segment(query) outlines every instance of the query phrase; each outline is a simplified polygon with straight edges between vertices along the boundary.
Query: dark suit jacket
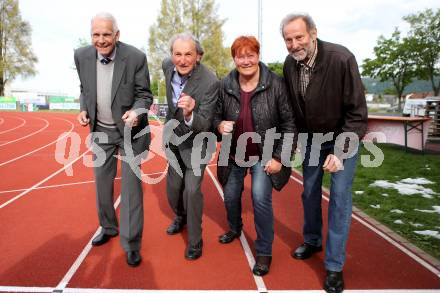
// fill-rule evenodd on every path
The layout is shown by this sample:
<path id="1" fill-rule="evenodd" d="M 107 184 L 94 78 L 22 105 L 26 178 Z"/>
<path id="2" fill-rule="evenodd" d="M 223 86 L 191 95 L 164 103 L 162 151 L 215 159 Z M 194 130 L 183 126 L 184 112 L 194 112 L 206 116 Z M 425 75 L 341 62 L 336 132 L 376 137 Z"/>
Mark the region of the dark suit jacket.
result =
<path id="1" fill-rule="evenodd" d="M 111 93 L 112 103 L 111 107 L 113 120 L 114 120 L 120 133 L 124 136 L 124 130 L 125 124 L 121 117 L 127 110 L 144 109 L 149 109 L 153 101 L 153 96 L 150 90 L 150 82 L 147 61 L 145 54 L 134 47 L 121 42 L 117 42 Z M 96 66 L 97 54 L 95 47 L 91 46 L 85 46 L 74 51 L 74 59 L 80 82 L 81 93 L 80 98 L 80 109 L 87 112 L 90 119 L 90 128 L 92 132 L 96 129 L 97 93 L 97 70 Z M 141 153 L 148 148 L 150 141 L 149 131 L 145 136 L 142 136 L 132 141 L 132 144 L 135 154 Z M 133 128 L 131 132 L 131 137 L 135 136 L 138 132 L 148 126 L 148 114 L 139 116 L 139 125 Z"/>
<path id="2" fill-rule="evenodd" d="M 195 107 L 193 111 L 193 120 L 191 128 L 184 123 L 183 111 L 179 108 L 175 107 L 172 100 L 172 92 L 171 79 L 175 67 L 170 58 L 166 58 L 161 65 L 165 76 L 167 101 L 168 105 L 168 110 L 166 120 L 167 122 L 172 119 L 179 121 L 179 125 L 174 129 L 174 133 L 180 137 L 192 131 L 192 135 L 187 138 L 184 142 L 178 145 L 178 152 L 185 163 L 186 167 L 191 168 L 191 152 L 193 147 L 201 147 L 203 154 L 206 149 L 206 142 L 201 146 L 193 146 L 194 138 L 198 133 L 211 131 L 212 121 L 214 114 L 217 98 L 218 88 L 219 82 L 216 76 L 207 67 L 202 64 L 197 64 L 186 84 L 182 92 L 192 97 L 195 101 Z"/>

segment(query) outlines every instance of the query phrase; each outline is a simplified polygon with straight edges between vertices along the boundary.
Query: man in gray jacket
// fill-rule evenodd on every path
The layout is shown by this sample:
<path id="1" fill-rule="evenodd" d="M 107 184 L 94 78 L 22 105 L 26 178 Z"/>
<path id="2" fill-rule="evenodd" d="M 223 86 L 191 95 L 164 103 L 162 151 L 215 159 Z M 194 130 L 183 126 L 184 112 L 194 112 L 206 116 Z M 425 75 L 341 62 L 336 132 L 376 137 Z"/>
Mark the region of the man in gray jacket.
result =
<path id="1" fill-rule="evenodd" d="M 99 246 L 107 242 L 113 237 L 117 236 L 119 229 L 121 244 L 127 255 L 127 263 L 131 266 L 137 266 L 141 260 L 140 252 L 143 227 L 143 198 L 142 183 L 140 173 L 140 155 L 147 151 L 150 141 L 149 133 L 142 135 L 138 135 L 148 124 L 148 116 L 144 113 L 149 109 L 153 99 L 149 86 L 149 73 L 145 54 L 132 46 L 119 42 L 119 32 L 115 18 L 109 13 L 100 13 L 93 18 L 91 23 L 92 45 L 77 49 L 74 54 L 74 58 L 80 81 L 81 94 L 80 99 L 80 113 L 77 119 L 82 126 L 89 126 L 93 134 L 94 168 L 96 186 L 97 206 L 101 232 L 92 241 L 92 246 Z M 117 169 L 117 153 L 123 156 L 122 167 L 120 229 L 113 204 L 114 181 Z M 139 116 L 136 111 L 144 112 Z M 97 158 L 105 158 L 102 162 Z"/>
<path id="2" fill-rule="evenodd" d="M 203 243 L 202 238 L 202 232 L 203 196 L 201 190 L 201 185 L 206 164 L 198 162 L 193 166 L 192 161 L 192 151 L 206 154 L 207 143 L 203 141 L 196 145 L 194 140 L 197 134 L 210 131 L 217 98 L 218 80 L 214 74 L 199 62 L 203 54 L 200 44 L 191 34 L 183 33 L 173 37 L 170 42 L 171 57 L 164 60 L 162 66 L 166 82 L 166 90 L 168 106 L 167 121 L 168 126 L 174 123 L 172 139 L 165 142 L 167 158 L 170 163 L 167 175 L 167 194 L 169 203 L 176 217 L 167 230 L 167 234 L 172 235 L 181 232 L 187 223 L 188 229 L 188 245 L 184 256 L 190 260 L 198 259 L 202 254 Z M 183 141 L 177 142 L 176 137 L 187 137 Z"/>

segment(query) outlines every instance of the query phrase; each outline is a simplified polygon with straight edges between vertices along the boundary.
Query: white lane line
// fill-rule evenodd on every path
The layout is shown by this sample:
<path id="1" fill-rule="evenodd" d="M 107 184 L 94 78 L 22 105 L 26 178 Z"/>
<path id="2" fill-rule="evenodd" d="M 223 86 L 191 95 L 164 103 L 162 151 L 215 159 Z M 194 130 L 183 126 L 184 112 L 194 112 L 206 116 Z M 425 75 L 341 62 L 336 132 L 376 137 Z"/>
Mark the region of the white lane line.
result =
<path id="1" fill-rule="evenodd" d="M 111 289 L 89 288 L 66 288 L 61 292 L 72 293 L 143 293 L 153 293 L 157 292 L 164 293 L 235 293 L 233 292 L 242 293 L 255 293 L 255 290 L 166 290 L 154 289 L 150 290 L 146 289 Z M 439 293 L 440 289 L 379 289 L 357 290 L 349 290 L 347 289 L 343 292 L 350 293 L 421 293 Z M 51 292 L 57 288 L 50 287 L 31 287 L 9 286 L 0 286 L 0 292 Z M 324 290 L 270 290 L 271 293 L 322 293 Z"/>
<path id="2" fill-rule="evenodd" d="M 93 180 L 87 180 L 89 181 L 84 181 L 76 182 L 61 184 L 52 185 L 40 186 L 33 189 L 35 190 L 46 189 L 62 187 L 67 187 L 76 185 L 80 185 L 92 183 L 96 182 Z M 10 190 L 0 191 L 0 194 L 5 194 L 10 193 L 21 192 L 26 190 L 28 189 L 17 189 L 15 190 Z M 120 177 L 116 178 L 114 179 L 120 179 Z"/>
<path id="3" fill-rule="evenodd" d="M 346 289 L 342 292 L 349 293 L 440 293 L 440 290 L 436 289 L 378 289 L 356 290 L 348 290 Z M 322 293 L 325 291 L 323 290 L 270 290 L 270 293 Z"/>
<path id="4" fill-rule="evenodd" d="M 440 278 L 440 272 L 437 268 L 433 266 L 417 255 L 407 248 L 390 237 L 369 223 L 364 220 L 353 212 L 352 217 L 365 226 L 383 238 L 397 248 L 410 257 L 425 268 L 433 273 Z M 302 185 L 303 185 L 303 182 L 291 175 L 290 178 Z M 329 198 L 322 192 L 322 196 L 328 203 Z"/>
<path id="5" fill-rule="evenodd" d="M 44 293 L 53 292 L 51 291 L 55 288 L 47 287 L 29 287 L 11 286 L 0 286 L 0 292 L 46 292 Z"/>
<path id="6" fill-rule="evenodd" d="M 72 278 L 92 248 L 93 247 L 91 243 L 94 238 L 100 233 L 102 228 L 98 227 L 96 231 L 91 238 L 90 238 L 88 242 L 81 253 L 70 268 L 58 285 L 56 286 L 55 290 L 59 290 L 63 291 Z M 121 194 L 120 194 L 114 204 L 114 210 L 115 208 L 116 210 L 120 203 L 121 199 Z"/>
<path id="7" fill-rule="evenodd" d="M 83 156 L 89 152 L 90 152 L 90 149 L 86 151 L 80 156 L 68 164 L 67 164 L 63 167 L 42 180 L 31 187 L 27 189 L 18 195 L 12 198 L 6 202 L 1 205 L 0 204 L 0 209 L 1 209 L 22 197 L 42 184 L 52 178 L 66 169 L 82 158 Z"/>
<path id="8" fill-rule="evenodd" d="M 240 237 L 240 241 L 242 246 L 251 271 L 252 271 L 253 267 L 255 264 L 255 259 L 250 248 L 246 238 L 244 234 L 244 230 L 243 230 Z M 267 292 L 267 289 L 265 284 L 263 278 L 252 274 L 254 278 L 254 280 L 257 286 L 258 292 Z M 224 196 L 223 191 L 219 183 L 209 168 L 207 166 L 206 170 L 211 178 L 218 191 L 219 194 L 223 201 L 224 201 Z"/>
<path id="9" fill-rule="evenodd" d="M 255 293 L 255 290 L 153 290 L 131 289 L 92 289 L 66 288 L 63 292 L 91 293 L 154 293 L 158 292 L 163 293 L 236 293 Z M 342 292 L 349 293 L 440 293 L 440 290 L 436 289 L 423 289 L 419 290 L 403 289 L 395 289 L 373 290 L 367 289 L 369 290 L 345 290 Z M 269 293 L 325 293 L 324 290 L 270 290 Z"/>
<path id="10" fill-rule="evenodd" d="M 88 288 L 66 288 L 61 292 L 72 293 L 158 293 L 156 292 L 165 293 L 255 293 L 255 290 L 166 290 L 154 289 L 150 290 L 144 289 L 110 289 Z M 440 289 L 379 289 L 357 290 L 346 290 L 343 292 L 350 293 L 421 293 L 439 293 Z M 56 288 L 46 287 L 30 287 L 8 286 L 0 286 L 0 292 L 52 292 Z M 323 293 L 323 290 L 270 290 L 271 293 Z"/>
<path id="11" fill-rule="evenodd" d="M 32 154 L 36 152 L 53 144 L 54 144 L 60 140 L 64 139 L 67 136 L 72 132 L 74 128 L 74 124 L 68 120 L 61 118 L 55 118 L 54 116 L 54 119 L 57 119 L 66 121 L 71 124 L 71 127 L 69 131 L 62 136 L 57 139 L 56 140 L 49 143 L 30 152 L 24 154 L 20 156 L 14 158 L 10 160 L 0 163 L 0 167 L 7 164 L 15 161 Z"/>
<path id="12" fill-rule="evenodd" d="M 2 144 L 0 144 L 0 147 L 6 145 L 19 141 L 20 141 L 36 134 L 41 132 L 46 129 L 49 125 L 50 124 L 48 120 L 36 117 L 36 119 L 38 119 L 44 121 L 46 123 L 44 127 L 38 130 L 27 135 L 11 141 L 6 142 Z"/>
<path id="13" fill-rule="evenodd" d="M 23 122 L 21 124 L 13 128 L 2 131 L 0 133 L 1 134 L 9 132 L 19 128 L 25 125 L 26 124 L 26 120 L 22 118 L 18 117 L 12 117 L 15 118 L 19 119 Z"/>
<path id="14" fill-rule="evenodd" d="M 67 288 L 62 292 L 72 293 L 76 292 L 81 293 L 89 293 L 87 292 L 94 293 L 159 293 L 157 292 L 164 293 L 235 293 L 233 292 L 242 293 L 255 293 L 258 291 L 252 290 L 166 290 L 154 289 L 150 290 L 140 289 L 91 289 L 80 288 L 82 289 L 76 288 Z"/>
<path id="15" fill-rule="evenodd" d="M 94 180 L 87 180 L 89 181 L 84 181 L 61 184 L 51 185 L 42 186 L 34 188 L 34 190 L 45 189 L 55 188 L 62 187 L 67 187 L 77 185 L 88 184 L 93 183 L 96 181 Z M 17 190 L 12 190 L 0 191 L 0 194 L 10 193 L 19 192 L 25 191 L 27 189 L 15 189 Z M 147 174 L 143 174 L 142 177 L 158 175 L 162 174 L 167 171 L 163 171 L 159 172 L 156 172 Z M 115 180 L 119 180 L 122 178 L 120 177 L 115 177 Z"/>
<path id="16" fill-rule="evenodd" d="M 65 291 L 65 289 L 72 278 L 84 260 L 92 248 L 91 242 L 101 231 L 101 227 L 99 227 L 89 241 L 81 253 L 78 257 L 60 282 L 56 287 L 55 290 L 61 290 L 66 293 L 67 288 Z M 115 208 L 116 210 L 120 203 L 121 199 L 121 195 L 119 195 L 115 203 L 114 204 L 114 210 Z M 162 174 L 166 171 L 161 171 L 163 172 L 152 173 L 149 175 L 156 174 Z M 149 174 L 143 174 L 146 176 Z M 71 290 L 75 290 L 77 289 L 73 289 Z"/>

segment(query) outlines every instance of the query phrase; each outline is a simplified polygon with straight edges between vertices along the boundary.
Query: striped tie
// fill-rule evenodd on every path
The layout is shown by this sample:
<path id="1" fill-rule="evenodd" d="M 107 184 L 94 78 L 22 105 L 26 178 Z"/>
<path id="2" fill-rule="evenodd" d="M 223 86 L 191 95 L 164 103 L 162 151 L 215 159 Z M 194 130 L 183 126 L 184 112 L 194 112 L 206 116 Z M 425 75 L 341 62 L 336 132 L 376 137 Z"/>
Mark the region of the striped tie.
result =
<path id="1" fill-rule="evenodd" d="M 108 57 L 105 57 L 99 61 L 104 65 L 110 64 L 109 63 L 113 60 Z"/>

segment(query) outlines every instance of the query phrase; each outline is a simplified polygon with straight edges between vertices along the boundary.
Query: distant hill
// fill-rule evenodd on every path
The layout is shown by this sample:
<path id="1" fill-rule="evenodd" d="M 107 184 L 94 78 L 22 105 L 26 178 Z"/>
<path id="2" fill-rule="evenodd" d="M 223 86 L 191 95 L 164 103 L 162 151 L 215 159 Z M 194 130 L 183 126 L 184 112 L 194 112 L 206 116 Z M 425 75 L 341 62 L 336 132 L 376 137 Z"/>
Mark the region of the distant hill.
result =
<path id="1" fill-rule="evenodd" d="M 370 78 L 361 78 L 368 93 L 383 94 L 386 89 L 393 88 L 392 82 L 381 82 L 377 80 Z M 405 94 L 416 92 L 432 92 L 432 87 L 430 81 L 422 80 L 415 80 L 409 85 L 405 88 L 404 93 Z M 438 83 L 438 78 L 437 81 Z"/>

